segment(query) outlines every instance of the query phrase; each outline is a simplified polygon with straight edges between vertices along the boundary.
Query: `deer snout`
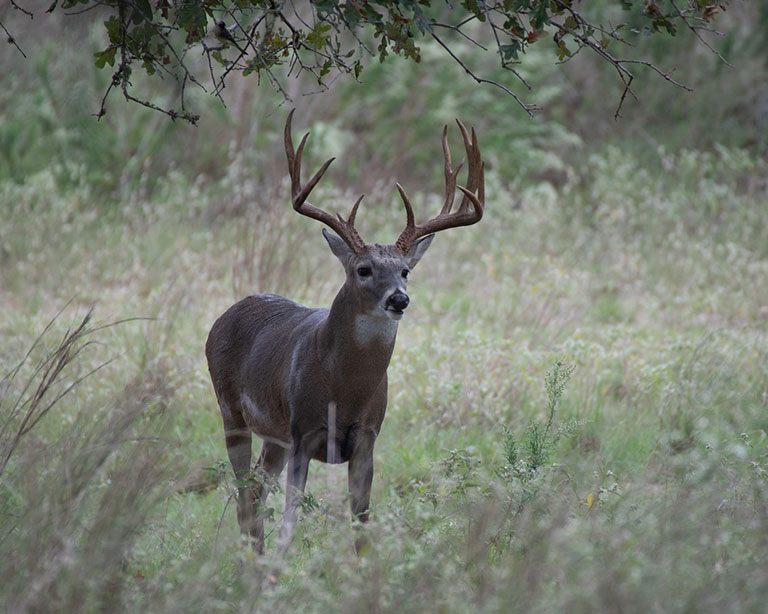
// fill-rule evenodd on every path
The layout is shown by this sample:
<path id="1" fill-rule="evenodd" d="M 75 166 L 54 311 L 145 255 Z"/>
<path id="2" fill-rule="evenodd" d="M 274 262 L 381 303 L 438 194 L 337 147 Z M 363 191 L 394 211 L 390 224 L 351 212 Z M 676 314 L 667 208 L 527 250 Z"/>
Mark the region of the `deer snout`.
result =
<path id="1" fill-rule="evenodd" d="M 400 292 L 396 292 L 388 297 L 387 302 L 387 308 L 398 312 L 402 312 L 409 304 L 409 297 L 404 293 Z"/>

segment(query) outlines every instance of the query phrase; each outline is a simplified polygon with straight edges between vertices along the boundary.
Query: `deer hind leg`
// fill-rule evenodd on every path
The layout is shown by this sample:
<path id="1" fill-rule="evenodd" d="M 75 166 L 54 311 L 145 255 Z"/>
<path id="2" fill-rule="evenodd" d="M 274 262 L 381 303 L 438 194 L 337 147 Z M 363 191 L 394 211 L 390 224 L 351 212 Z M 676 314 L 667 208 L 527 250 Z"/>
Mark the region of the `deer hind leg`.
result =
<path id="1" fill-rule="evenodd" d="M 252 436 L 241 416 L 230 411 L 226 403 L 220 402 L 224 424 L 227 453 L 233 469 L 238 486 L 237 505 L 237 515 L 241 533 L 245 536 L 253 535 L 256 529 L 254 513 L 253 515 L 255 495 L 251 478 L 251 464 Z"/>
<path id="2" fill-rule="evenodd" d="M 253 513 L 253 503 L 255 496 L 251 482 L 251 433 L 246 429 L 226 427 L 227 454 L 237 481 L 237 522 L 240 526 L 240 532 L 244 535 L 251 535 L 255 529 Z"/>
<path id="3" fill-rule="evenodd" d="M 250 534 L 254 541 L 253 546 L 257 553 L 263 554 L 264 548 L 264 512 L 262 508 L 269 494 L 270 488 L 282 471 L 287 459 L 287 450 L 279 445 L 265 440 L 262 445 L 261 453 L 254 469 L 254 475 L 257 481 L 258 491 L 252 501 L 251 516 L 254 520 L 253 529 Z"/>

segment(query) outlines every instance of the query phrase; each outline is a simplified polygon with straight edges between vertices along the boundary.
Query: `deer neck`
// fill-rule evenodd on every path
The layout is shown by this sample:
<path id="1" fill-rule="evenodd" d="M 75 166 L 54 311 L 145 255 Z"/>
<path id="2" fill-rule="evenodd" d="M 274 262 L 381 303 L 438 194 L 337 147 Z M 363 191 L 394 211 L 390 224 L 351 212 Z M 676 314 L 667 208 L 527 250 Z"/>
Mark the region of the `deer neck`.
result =
<path id="1" fill-rule="evenodd" d="M 394 347 L 398 326 L 398 322 L 383 316 L 366 313 L 361 309 L 359 300 L 355 293 L 345 284 L 335 298 L 321 333 L 321 338 L 329 350 L 340 363 L 348 363 L 351 368 L 359 367 L 365 369 L 377 368 L 386 371 Z"/>

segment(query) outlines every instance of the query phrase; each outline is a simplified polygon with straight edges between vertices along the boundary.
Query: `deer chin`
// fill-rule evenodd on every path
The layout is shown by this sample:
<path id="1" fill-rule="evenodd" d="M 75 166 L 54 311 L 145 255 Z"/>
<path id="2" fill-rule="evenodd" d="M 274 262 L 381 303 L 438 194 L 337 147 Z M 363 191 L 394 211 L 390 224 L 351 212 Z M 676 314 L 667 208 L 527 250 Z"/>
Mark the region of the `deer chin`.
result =
<path id="1" fill-rule="evenodd" d="M 385 308 L 384 310 L 387 318 L 394 321 L 398 321 L 402 318 L 404 314 L 404 310 L 397 310 L 389 308 Z"/>

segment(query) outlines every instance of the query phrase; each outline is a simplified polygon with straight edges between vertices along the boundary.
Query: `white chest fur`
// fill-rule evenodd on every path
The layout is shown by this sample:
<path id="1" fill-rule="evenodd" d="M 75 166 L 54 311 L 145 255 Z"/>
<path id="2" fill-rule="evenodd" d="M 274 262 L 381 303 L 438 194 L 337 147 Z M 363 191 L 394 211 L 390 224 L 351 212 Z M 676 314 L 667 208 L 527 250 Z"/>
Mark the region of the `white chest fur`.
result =
<path id="1" fill-rule="evenodd" d="M 359 315 L 355 317 L 354 332 L 354 340 L 360 346 L 364 346 L 369 345 L 374 342 L 389 343 L 393 341 L 397 332 L 398 322 L 385 317 L 377 317 L 366 315 Z"/>

